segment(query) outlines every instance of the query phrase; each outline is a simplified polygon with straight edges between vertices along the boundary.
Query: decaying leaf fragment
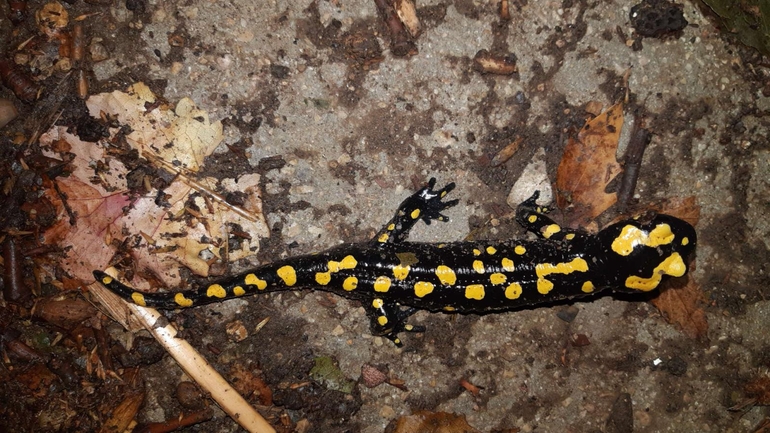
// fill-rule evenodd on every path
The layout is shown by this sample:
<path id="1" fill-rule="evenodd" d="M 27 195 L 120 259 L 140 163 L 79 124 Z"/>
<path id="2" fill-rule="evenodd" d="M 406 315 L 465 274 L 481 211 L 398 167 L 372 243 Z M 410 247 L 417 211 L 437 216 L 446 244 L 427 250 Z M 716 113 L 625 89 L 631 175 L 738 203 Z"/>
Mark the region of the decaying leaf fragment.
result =
<path id="1" fill-rule="evenodd" d="M 156 278 L 169 287 L 180 285 L 179 265 L 186 266 L 198 275 L 207 276 L 212 263 L 227 254 L 228 259 L 237 260 L 254 254 L 259 248 L 259 239 L 269 234 L 261 209 L 258 174 L 244 175 L 237 179 L 198 178 L 193 175 L 223 139 L 221 122 L 210 122 L 206 113 L 196 108 L 192 100 L 184 99 L 173 108 L 156 102 L 156 98 L 146 85 L 137 82 L 126 93 L 118 91 L 92 96 L 86 103 L 94 117 L 115 119 L 130 132 L 124 138 L 150 164 L 172 173 L 175 180 L 162 191 L 163 203 L 158 203 L 159 190 L 137 197 L 128 195 L 126 179 L 128 170 L 118 159 L 105 154 L 103 145 L 85 142 L 61 128 L 54 128 L 42 136 L 40 141 L 51 158 L 59 157 L 56 144 L 66 143 L 70 153 L 75 155 L 71 176 L 57 179 L 57 188 L 48 189 L 49 198 L 59 211 L 59 222 L 45 233 L 46 243 L 66 247 L 68 254 L 60 265 L 77 279 L 90 280 L 92 270 L 105 268 L 113 258 L 116 248 L 128 240 L 131 246 L 129 250 L 137 269 Z M 243 207 L 234 207 L 215 191 L 244 193 Z M 248 233 L 248 237 L 238 237 L 240 248 L 231 248 L 231 232 Z M 148 289 L 148 283 L 135 278 L 130 283 L 141 289 Z"/>
<path id="2" fill-rule="evenodd" d="M 572 225 L 583 225 L 600 214 L 615 203 L 617 199 L 616 193 L 606 193 L 604 188 L 620 173 L 621 168 L 616 159 L 616 152 L 624 118 L 622 103 L 618 103 L 587 123 L 578 134 L 577 138 L 570 138 L 557 171 L 556 187 L 557 205 L 564 210 L 570 208 Z"/>
<path id="3" fill-rule="evenodd" d="M 686 335 L 692 338 L 699 339 L 705 337 L 708 331 L 708 321 L 703 306 L 706 302 L 703 292 L 691 279 L 687 284 L 682 287 L 672 288 L 662 291 L 660 295 L 652 300 L 651 302 L 664 316 L 668 322 L 679 326 Z"/>
<path id="4" fill-rule="evenodd" d="M 122 124 L 131 126 L 132 131 L 125 137 L 129 144 L 140 152 L 140 156 L 147 157 L 146 153 L 150 153 L 183 169 L 195 172 L 201 168 L 204 158 L 212 153 L 223 139 L 223 127 L 220 121 L 211 123 L 206 112 L 197 108 L 191 99 L 185 98 L 179 101 L 173 111 L 164 106 L 156 106 L 156 97 L 146 85 L 140 82 L 133 85 L 126 92 L 116 91 L 92 96 L 86 102 L 90 115 L 96 118 L 106 115 L 114 117 Z M 147 107 L 154 107 L 148 112 Z"/>
<path id="5" fill-rule="evenodd" d="M 418 411 L 411 415 L 398 418 L 395 422 L 395 428 L 387 430 L 396 433 L 479 433 L 480 431 L 474 428 L 467 423 L 464 415 L 442 412 Z"/>

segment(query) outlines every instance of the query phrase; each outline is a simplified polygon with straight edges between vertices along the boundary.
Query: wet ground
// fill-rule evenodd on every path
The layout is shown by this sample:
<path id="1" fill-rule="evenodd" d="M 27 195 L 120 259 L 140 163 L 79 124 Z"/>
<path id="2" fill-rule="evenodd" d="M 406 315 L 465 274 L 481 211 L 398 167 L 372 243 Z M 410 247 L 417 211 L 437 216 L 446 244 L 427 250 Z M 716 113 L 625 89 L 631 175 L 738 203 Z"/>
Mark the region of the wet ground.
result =
<path id="1" fill-rule="evenodd" d="M 71 19 L 81 15 L 87 49 L 84 63 L 91 94 L 121 90 L 140 80 L 172 106 L 186 96 L 223 127 L 223 140 L 197 175 L 220 180 L 256 173 L 268 236 L 257 240 L 261 249 L 223 271 L 231 274 L 260 263 L 372 238 L 405 197 L 435 176 L 441 184 L 456 181 L 459 204 L 445 212 L 450 222 L 417 227 L 410 239 L 433 242 L 526 236 L 512 219 L 513 207 L 547 177 L 553 183 L 568 139 L 602 108 L 626 101 L 619 155 L 624 151 L 634 124 L 642 121 L 653 137 L 643 159 L 631 208 L 644 212 L 666 199 L 693 197 L 699 207 L 697 256 L 689 282 L 684 325 L 647 297 L 602 297 L 484 316 L 417 312 L 411 323 L 427 326 L 426 333 L 404 335 L 404 349 L 369 334 L 369 320 L 360 304 L 321 292 L 283 292 L 168 314 L 225 378 L 242 368 L 261 378 L 273 392 L 272 406 L 260 405 L 266 418 L 284 430 L 382 432 L 392 421 L 419 410 L 461 414 L 478 431 L 601 432 L 754 432 L 769 415 L 766 406 L 747 404 L 746 384 L 759 384 L 770 368 L 768 276 L 770 161 L 770 71 L 767 60 L 719 31 L 696 4 L 682 3 L 688 27 L 661 37 L 640 37 L 628 20 L 634 1 L 510 1 L 510 20 L 501 19 L 498 2 L 418 1 L 421 34 L 396 40 L 373 0 L 220 2 L 190 0 L 186 2 L 64 3 Z M 71 401 L 59 414 L 51 405 L 28 411 L 10 403 L 4 423 L 21 431 L 92 431 L 104 420 L 114 377 L 95 378 L 83 365 L 93 347 L 86 341 L 68 346 L 77 379 L 59 386 L 32 388 L 27 381 L 5 386 L 4 398 Z M 53 70 L 37 102 L 19 103 L 7 88 L 0 95 L 16 102 L 22 115 L 0 133 L 17 143 L 50 126 L 48 113 L 60 113 L 56 124 L 83 129 L 87 111 L 75 94 L 74 74 Z M 145 423 L 174 418 L 182 409 L 175 393 L 183 374 L 168 356 L 139 369 L 145 401 L 136 418 Z M 320 357 L 331 357 L 346 378 L 358 382 L 350 393 L 339 392 L 309 373 Z M 8 55 L 37 30 L 32 17 L 18 27 L 1 20 L 0 33 Z M 508 75 L 482 72 L 473 58 L 484 48 L 517 67 Z M 25 328 L 26 343 L 44 352 L 28 336 L 53 334 L 44 322 L 31 331 L 22 311 L 8 307 L 10 327 Z M 358 379 L 368 364 L 404 386 L 367 387 Z M 183 431 L 238 431 L 238 425 L 214 408 L 215 419 Z M 72 402 L 88 393 L 103 394 L 82 419 Z M 105 318 L 101 323 L 112 348 L 126 338 L 119 327 Z M 227 329 L 239 319 L 249 334 L 240 342 L 229 339 Z M 6 357 L 6 379 L 30 364 Z M 62 54 L 53 42 L 36 47 L 54 60 Z M 500 152 L 520 138 L 520 145 L 511 158 L 500 161 Z M 616 206 L 600 217 L 600 225 L 619 215 Z M 113 366 L 125 382 L 124 357 Z M 64 289 L 74 297 L 78 288 L 68 283 Z M 257 332 L 254 327 L 267 316 L 271 320 Z M 43 4 L 28 2 L 33 13 Z M 553 218 L 569 218 L 557 210 Z"/>

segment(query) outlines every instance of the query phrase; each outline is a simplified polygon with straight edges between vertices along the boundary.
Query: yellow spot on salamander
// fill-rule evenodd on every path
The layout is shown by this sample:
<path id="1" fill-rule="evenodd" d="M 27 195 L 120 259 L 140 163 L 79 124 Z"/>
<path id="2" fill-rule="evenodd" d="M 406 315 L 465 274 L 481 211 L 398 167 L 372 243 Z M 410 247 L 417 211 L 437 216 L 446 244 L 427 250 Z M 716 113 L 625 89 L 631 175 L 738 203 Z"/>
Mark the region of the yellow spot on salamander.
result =
<path id="1" fill-rule="evenodd" d="M 333 273 L 339 272 L 340 268 L 340 262 L 336 261 L 328 261 L 327 266 L 328 272 Z"/>
<path id="2" fill-rule="evenodd" d="M 503 268 L 506 272 L 511 272 L 515 271 L 515 268 L 514 263 L 511 259 L 507 258 L 503 258 L 501 262 L 501 264 Z"/>
<path id="3" fill-rule="evenodd" d="M 591 281 L 587 281 L 585 282 L 584 282 L 581 288 L 581 290 L 585 293 L 592 293 L 595 289 L 595 287 Z"/>
<path id="4" fill-rule="evenodd" d="M 629 256 L 637 245 L 642 245 L 653 248 L 671 243 L 675 236 L 668 224 L 658 224 L 651 232 L 647 232 L 632 225 L 626 225 L 618 236 L 612 243 L 611 248 L 618 254 L 624 256 Z"/>
<path id="5" fill-rule="evenodd" d="M 550 224 L 544 228 L 542 233 L 544 237 L 544 238 L 548 239 L 555 234 L 561 231 L 561 229 L 559 225 L 555 224 Z"/>
<path id="6" fill-rule="evenodd" d="M 566 241 L 567 240 L 571 240 L 574 239 L 575 235 L 574 233 L 570 233 L 565 236 Z"/>
<path id="7" fill-rule="evenodd" d="M 146 306 L 146 304 L 145 299 L 143 294 L 138 292 L 134 292 L 130 295 L 134 303 L 140 306 Z"/>
<path id="8" fill-rule="evenodd" d="M 404 330 L 412 332 L 414 328 L 414 326 L 409 324 L 405 324 L 404 326 Z"/>
<path id="9" fill-rule="evenodd" d="M 482 253 L 482 251 L 476 248 L 474 248 L 473 251 L 474 256 L 480 256 Z"/>
<path id="10" fill-rule="evenodd" d="M 406 266 L 398 265 L 393 267 L 393 274 L 396 279 L 401 280 L 405 280 L 410 270 L 410 266 Z"/>
<path id="11" fill-rule="evenodd" d="M 207 290 L 206 296 L 209 297 L 224 298 L 227 294 L 225 288 L 218 284 L 214 284 L 210 286 L 209 286 Z"/>
<path id="12" fill-rule="evenodd" d="M 480 300 L 484 298 L 485 294 L 484 286 L 480 284 L 471 285 L 467 286 L 465 292 L 465 298 L 470 299 Z"/>
<path id="13" fill-rule="evenodd" d="M 530 215 L 528 218 L 529 223 L 535 223 L 537 220 L 537 216 L 535 215 Z"/>
<path id="14" fill-rule="evenodd" d="M 526 248 L 520 245 L 519 245 L 514 248 L 514 252 L 519 255 L 522 255 L 526 253 Z"/>
<path id="15" fill-rule="evenodd" d="M 689 238 L 684 236 L 681 242 L 682 247 L 683 246 L 687 246 L 689 243 Z"/>
<path id="16" fill-rule="evenodd" d="M 420 209 L 415 209 L 411 212 L 410 217 L 413 219 L 417 219 L 420 215 Z"/>
<path id="17" fill-rule="evenodd" d="M 390 238 L 389 237 L 388 233 L 382 233 L 378 238 L 378 242 L 383 243 L 388 242 L 386 241 Z"/>
<path id="18" fill-rule="evenodd" d="M 535 270 L 538 277 L 541 278 L 551 274 L 569 274 L 573 272 L 584 272 L 588 271 L 588 263 L 582 258 L 578 257 L 569 262 L 553 264 L 549 263 L 538 264 L 535 266 Z"/>
<path id="19" fill-rule="evenodd" d="M 483 262 L 479 260 L 475 260 L 472 265 L 474 270 L 478 273 L 482 274 L 485 272 L 485 268 Z"/>
<path id="20" fill-rule="evenodd" d="M 107 275 L 106 275 L 101 279 L 102 284 L 107 285 L 108 285 L 112 283 L 113 279 L 111 276 Z"/>
<path id="21" fill-rule="evenodd" d="M 379 325 L 381 326 L 385 326 L 388 322 L 388 320 L 386 316 L 379 316 L 377 319 Z"/>
<path id="22" fill-rule="evenodd" d="M 379 276 L 375 281 L 373 287 L 374 285 L 374 290 L 377 292 L 387 292 L 389 289 L 391 285 L 391 279 L 387 277 L 383 276 Z"/>
<path id="23" fill-rule="evenodd" d="M 537 285 L 538 292 L 545 295 L 552 290 L 554 286 L 552 282 L 545 279 L 545 277 L 551 274 L 569 274 L 573 272 L 584 272 L 588 271 L 588 263 L 583 259 L 578 257 L 569 262 L 553 264 L 549 263 L 537 264 L 535 268 L 536 275 L 538 276 Z"/>
<path id="24" fill-rule="evenodd" d="M 490 255 L 492 255 L 496 253 L 498 251 L 493 246 L 489 246 L 486 248 L 486 252 Z"/>
<path id="25" fill-rule="evenodd" d="M 454 285 L 456 281 L 456 274 L 452 269 L 444 265 L 440 265 L 436 268 L 435 272 L 440 282 L 445 285 Z"/>
<path id="26" fill-rule="evenodd" d="M 456 310 L 456 308 L 451 306 L 445 306 L 444 308 L 443 306 L 443 311 L 450 312 L 452 312 Z"/>
<path id="27" fill-rule="evenodd" d="M 670 244 L 674 240 L 675 236 L 668 224 L 658 224 L 649 234 L 650 241 L 648 245 L 653 248 L 662 245 Z"/>
<path id="28" fill-rule="evenodd" d="M 681 256 L 677 253 L 673 253 L 654 269 L 651 277 L 647 278 L 636 276 L 631 276 L 627 278 L 625 283 L 626 287 L 647 292 L 656 288 L 661 281 L 663 275 L 670 275 L 676 277 L 681 277 L 686 273 L 687 268 Z"/>
<path id="29" fill-rule="evenodd" d="M 260 290 L 264 290 L 267 286 L 267 282 L 266 281 L 259 278 L 254 274 L 249 274 L 245 277 L 244 282 L 245 284 L 255 286 Z"/>
<path id="30" fill-rule="evenodd" d="M 501 273 L 493 273 L 490 277 L 490 282 L 494 285 L 499 285 L 505 283 L 507 279 L 506 275 L 505 275 Z"/>
<path id="31" fill-rule="evenodd" d="M 543 278 L 541 278 L 537 280 L 537 288 L 538 292 L 544 295 L 548 294 L 553 288 L 554 286 L 552 282 Z"/>
<path id="32" fill-rule="evenodd" d="M 184 307 L 189 307 L 193 305 L 193 301 L 192 300 L 185 297 L 183 293 L 179 292 L 181 293 L 176 293 L 174 297 L 174 300 L 179 306 Z"/>
<path id="33" fill-rule="evenodd" d="M 358 282 L 358 278 L 354 276 L 349 276 L 344 280 L 343 285 L 343 289 L 347 291 L 351 291 L 355 289 L 356 289 Z"/>
<path id="34" fill-rule="evenodd" d="M 349 255 L 345 257 L 340 261 L 340 268 L 343 269 L 353 269 L 357 266 L 357 262 L 355 258 L 353 256 Z"/>
<path id="35" fill-rule="evenodd" d="M 235 286 L 233 289 L 233 294 L 236 296 L 242 296 L 246 294 L 246 292 L 243 287 L 239 286 Z"/>
<path id="36" fill-rule="evenodd" d="M 328 285 L 331 280 L 331 273 L 329 272 L 319 272 L 315 274 L 315 281 L 320 285 Z"/>
<path id="37" fill-rule="evenodd" d="M 434 288 L 434 284 L 427 282 L 420 281 L 415 283 L 414 287 L 415 295 L 420 298 L 424 297 L 432 292 Z"/>
<path id="38" fill-rule="evenodd" d="M 383 307 L 384 303 L 383 299 L 377 298 L 373 300 L 372 305 L 375 309 L 379 309 Z"/>
<path id="39" fill-rule="evenodd" d="M 518 299 L 522 293 L 523 290 L 521 285 L 519 283 L 515 282 L 513 283 L 512 283 L 506 288 L 505 293 L 505 297 L 512 300 L 514 299 Z"/>
<path id="40" fill-rule="evenodd" d="M 293 286 L 297 282 L 296 271 L 292 266 L 286 265 L 280 268 L 276 271 L 277 275 L 281 278 L 286 286 Z"/>
<path id="41" fill-rule="evenodd" d="M 388 231 L 391 231 L 395 229 L 395 225 L 396 224 L 392 223 L 388 225 L 387 228 Z"/>

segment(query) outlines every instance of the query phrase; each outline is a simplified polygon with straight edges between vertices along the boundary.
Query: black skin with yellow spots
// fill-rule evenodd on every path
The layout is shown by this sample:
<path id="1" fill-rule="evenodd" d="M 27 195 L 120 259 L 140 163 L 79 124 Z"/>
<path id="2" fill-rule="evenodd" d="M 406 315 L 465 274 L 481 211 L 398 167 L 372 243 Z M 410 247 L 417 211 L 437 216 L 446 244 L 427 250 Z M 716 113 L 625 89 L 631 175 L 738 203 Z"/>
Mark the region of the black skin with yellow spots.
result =
<path id="1" fill-rule="evenodd" d="M 687 260 L 695 252 L 696 236 L 694 228 L 683 220 L 661 214 L 618 222 L 593 235 L 581 231 L 562 228 L 545 215 L 549 209 L 536 206 L 537 193 L 517 207 L 516 220 L 540 239 L 533 240 L 483 241 L 440 243 L 418 243 L 405 241 L 416 221 L 448 220 L 441 211 L 459 202 L 442 200 L 454 187 L 453 183 L 434 191 L 435 179 L 431 179 L 427 185 L 402 202 L 395 215 L 370 242 L 343 245 L 318 254 L 295 257 L 258 267 L 243 274 L 178 293 L 139 293 L 99 270 L 94 272 L 96 279 L 121 296 L 140 305 L 165 309 L 195 306 L 262 292 L 303 289 L 325 290 L 362 302 L 370 317 L 373 334 L 385 336 L 400 346 L 399 332 L 422 332 L 425 328 L 408 325 L 405 320 L 417 309 L 471 313 L 487 313 L 585 296 L 610 288 L 617 291 L 634 293 L 653 290 L 668 276 L 681 277 L 687 272 Z"/>

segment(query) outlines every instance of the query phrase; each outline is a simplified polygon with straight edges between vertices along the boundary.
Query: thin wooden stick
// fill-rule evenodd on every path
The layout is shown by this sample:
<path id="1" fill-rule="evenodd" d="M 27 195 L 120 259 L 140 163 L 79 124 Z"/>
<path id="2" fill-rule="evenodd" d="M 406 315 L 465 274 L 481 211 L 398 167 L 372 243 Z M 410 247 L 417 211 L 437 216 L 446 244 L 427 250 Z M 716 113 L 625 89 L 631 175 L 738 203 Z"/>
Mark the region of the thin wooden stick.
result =
<path id="1" fill-rule="evenodd" d="M 275 433 L 275 429 L 234 389 L 225 380 L 186 340 L 176 337 L 177 331 L 173 325 L 169 324 L 163 326 L 164 320 L 159 321 L 163 316 L 155 309 L 138 306 L 127 302 L 97 283 L 89 285 L 89 291 L 102 305 L 114 319 L 120 323 L 127 329 L 135 329 L 137 323 L 150 332 L 153 336 L 177 362 L 184 371 L 203 388 L 232 419 L 249 432 L 258 433 Z"/>

